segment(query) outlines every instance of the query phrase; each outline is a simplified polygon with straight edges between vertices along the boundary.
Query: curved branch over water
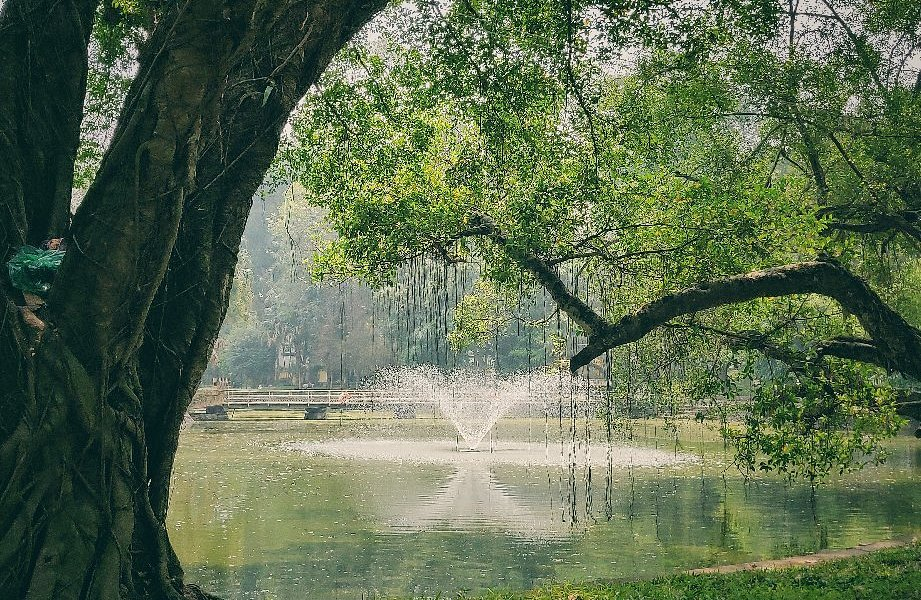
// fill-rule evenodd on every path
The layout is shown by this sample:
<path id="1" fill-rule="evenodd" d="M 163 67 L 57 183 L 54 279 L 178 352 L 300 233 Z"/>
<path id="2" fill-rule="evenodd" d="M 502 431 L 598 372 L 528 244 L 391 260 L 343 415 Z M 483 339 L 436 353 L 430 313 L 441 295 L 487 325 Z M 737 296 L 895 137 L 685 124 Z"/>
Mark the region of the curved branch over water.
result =
<path id="1" fill-rule="evenodd" d="M 825 354 L 874 363 L 921 380 L 921 332 L 890 307 L 861 279 L 833 260 L 816 260 L 762 270 L 703 283 L 648 303 L 632 313 L 589 334 L 589 344 L 571 359 L 570 367 L 574 372 L 609 349 L 639 340 L 653 330 L 677 317 L 717 307 L 763 298 L 802 294 L 815 294 L 832 298 L 856 317 L 872 340 L 860 342 L 852 340 L 833 340 L 824 344 Z"/>
<path id="2" fill-rule="evenodd" d="M 570 368 L 573 373 L 610 349 L 637 341 L 675 318 L 722 306 L 745 302 L 760 298 L 805 294 L 815 294 L 831 298 L 857 317 L 870 339 L 837 338 L 818 343 L 817 354 L 871 363 L 921 381 L 921 331 L 910 324 L 861 279 L 835 260 L 823 259 L 786 265 L 728 277 L 700 284 L 652 301 L 616 321 L 608 321 L 569 290 L 551 266 L 532 252 L 511 243 L 488 217 L 478 215 L 471 220 L 471 234 L 484 235 L 501 246 L 506 254 L 532 275 L 546 289 L 562 311 L 581 327 L 588 338 L 588 344 L 570 359 Z"/>

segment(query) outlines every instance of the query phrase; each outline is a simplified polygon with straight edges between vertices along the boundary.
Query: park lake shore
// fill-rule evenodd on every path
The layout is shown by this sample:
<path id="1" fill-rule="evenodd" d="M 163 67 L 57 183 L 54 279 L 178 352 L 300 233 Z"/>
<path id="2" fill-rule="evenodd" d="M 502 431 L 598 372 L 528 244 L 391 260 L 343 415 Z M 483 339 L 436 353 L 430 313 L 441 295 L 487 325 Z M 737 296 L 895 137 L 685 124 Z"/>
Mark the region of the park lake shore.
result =
<path id="1" fill-rule="evenodd" d="M 921 598 L 921 544 L 916 541 L 909 544 L 866 552 L 859 550 L 855 556 L 810 564 L 804 560 L 800 566 L 774 569 L 746 569 L 747 565 L 739 565 L 742 569 L 732 572 L 710 573 L 691 573 L 658 578 L 647 581 L 620 581 L 577 584 L 554 584 L 524 592 L 496 591 L 473 597 L 463 597 L 469 600 L 646 600 L 710 599 L 719 600 L 841 599 L 908 600 Z"/>

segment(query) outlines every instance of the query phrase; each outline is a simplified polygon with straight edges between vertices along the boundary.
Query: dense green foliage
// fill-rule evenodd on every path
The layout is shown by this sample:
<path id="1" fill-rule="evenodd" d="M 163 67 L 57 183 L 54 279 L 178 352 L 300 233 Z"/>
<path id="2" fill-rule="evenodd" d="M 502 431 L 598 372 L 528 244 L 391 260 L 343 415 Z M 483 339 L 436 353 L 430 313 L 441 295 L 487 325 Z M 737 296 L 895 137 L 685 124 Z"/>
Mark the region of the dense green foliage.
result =
<path id="1" fill-rule="evenodd" d="M 399 266 L 417 255 L 478 264 L 491 283 L 477 288 L 485 297 L 462 305 L 461 317 L 492 306 L 492 318 L 530 318 L 517 313 L 519 295 L 541 296 L 536 279 L 520 257 L 533 256 L 554 271 L 573 293 L 608 317 L 622 316 L 653 300 L 715 278 L 830 256 L 867 279 L 911 324 L 921 324 L 919 243 L 921 96 L 916 78 L 921 15 L 899 3 L 815 3 L 791 15 L 785 2 L 713 2 L 705 6 L 629 5 L 618 11 L 566 2 L 522 6 L 488 1 L 444 6 L 397 7 L 374 33 L 344 53 L 298 113 L 275 175 L 304 185 L 306 202 L 325 208 L 337 236 L 320 255 L 319 273 L 360 275 L 377 284 L 393 282 Z M 610 350 L 604 366 L 618 393 L 714 403 L 714 413 L 739 447 L 742 464 L 813 477 L 851 465 L 899 426 L 894 410 L 908 381 L 818 355 L 823 340 L 862 337 L 859 321 L 825 297 L 786 295 L 736 303 L 671 320 L 639 343 Z M 484 338 L 482 314 L 452 336 L 457 342 Z M 744 427 L 734 426 L 732 397 L 750 401 Z M 784 348 L 800 358 L 783 361 L 765 349 Z M 489 234 L 480 226 L 484 217 L 494 226 Z"/>
<path id="2" fill-rule="evenodd" d="M 805 568 L 793 568 L 774 571 L 752 571 L 729 574 L 682 575 L 641 582 L 623 582 L 556 585 L 527 592 L 496 592 L 481 596 L 482 600 L 755 600 L 847 600 L 851 599 L 902 600 L 921 597 L 921 547 L 914 545 L 906 548 L 880 551 L 867 556 L 839 560 Z"/>

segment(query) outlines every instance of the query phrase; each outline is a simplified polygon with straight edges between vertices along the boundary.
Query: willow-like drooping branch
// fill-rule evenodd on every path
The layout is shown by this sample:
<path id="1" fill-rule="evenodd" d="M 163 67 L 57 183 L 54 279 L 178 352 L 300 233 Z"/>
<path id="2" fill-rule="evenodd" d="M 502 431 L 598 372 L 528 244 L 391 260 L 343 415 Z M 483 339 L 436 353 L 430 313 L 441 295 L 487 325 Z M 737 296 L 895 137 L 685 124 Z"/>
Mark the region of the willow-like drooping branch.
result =
<path id="1" fill-rule="evenodd" d="M 476 215 L 470 222 L 471 230 L 485 236 L 501 246 L 506 254 L 522 268 L 532 274 L 540 285 L 545 288 L 559 308 L 581 327 L 590 339 L 606 330 L 610 324 L 590 306 L 570 291 L 554 269 L 547 262 L 528 250 L 510 242 L 490 219 L 483 215 Z"/>

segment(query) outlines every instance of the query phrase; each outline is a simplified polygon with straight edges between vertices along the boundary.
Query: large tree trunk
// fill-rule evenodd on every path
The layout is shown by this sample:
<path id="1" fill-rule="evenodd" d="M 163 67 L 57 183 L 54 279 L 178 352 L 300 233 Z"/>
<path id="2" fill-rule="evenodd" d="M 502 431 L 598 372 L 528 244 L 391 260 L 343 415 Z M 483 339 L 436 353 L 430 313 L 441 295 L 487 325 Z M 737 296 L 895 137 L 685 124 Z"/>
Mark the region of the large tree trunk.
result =
<path id="1" fill-rule="evenodd" d="M 137 381 L 126 371 L 115 381 L 110 381 L 102 396 L 97 377 L 86 368 L 55 332 L 49 331 L 35 348 L 30 367 L 34 387 L 24 399 L 26 408 L 14 433 L 0 449 L 0 479 L 3 483 L 2 537 L 0 541 L 1 589 L 4 598 L 178 598 L 179 586 L 162 576 L 170 554 L 165 531 L 151 509 L 146 486 L 146 444 Z"/>
<path id="2" fill-rule="evenodd" d="M 139 69 L 103 163 L 74 220 L 71 248 L 59 273 L 40 328 L 27 326 L 4 274 L 0 276 L 0 386 L 0 598 L 171 598 L 203 596 L 184 582 L 165 527 L 169 485 L 181 419 L 191 399 L 224 316 L 239 245 L 252 197 L 276 151 L 281 130 L 291 110 L 338 50 L 384 3 L 380 1 L 269 2 L 192 0 L 163 10 L 142 54 Z M 5 257 L 20 243 L 55 233 L 53 211 L 61 203 L 28 182 L 32 156 L 9 145 L 0 147 L 0 183 L 15 191 L 10 209 L 0 216 Z M 66 103 L 64 113 L 80 112 L 85 74 L 87 27 L 76 27 L 96 6 L 92 1 L 77 12 L 77 2 L 49 3 L 9 0 L 2 17 L 14 26 L 24 14 L 32 21 L 21 29 L 27 37 L 36 18 L 53 16 L 65 6 L 73 46 L 82 48 L 83 71 L 61 97 L 38 94 L 33 104 Z M 20 113 L 1 101 L 0 140 L 10 140 L 29 127 L 29 118 L 48 118 L 49 110 Z M 72 144 L 63 150 L 73 174 Z M 50 41 L 43 52 L 59 51 Z M 3 162 L 16 155 L 21 163 Z M 12 5 L 28 8 L 11 13 Z"/>
<path id="3" fill-rule="evenodd" d="M 289 114 L 311 85 L 315 83 L 336 52 L 385 4 L 380 0 L 364 3 L 351 0 L 306 6 L 294 3 L 281 12 L 269 36 L 274 42 L 255 49 L 246 59 L 234 66 L 216 132 L 208 136 L 213 141 L 199 160 L 195 189 L 190 195 L 166 276 L 160 286 L 147 326 L 140 354 L 140 375 L 145 391 L 164 401 L 144 403 L 148 429 L 157 428 L 150 447 L 151 498 L 157 516 L 165 516 L 174 455 L 178 441 L 178 428 L 200 380 L 227 308 L 241 238 L 254 196 L 278 148 L 281 132 Z M 266 99 L 265 90 L 270 83 L 273 90 Z"/>

